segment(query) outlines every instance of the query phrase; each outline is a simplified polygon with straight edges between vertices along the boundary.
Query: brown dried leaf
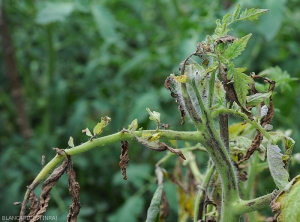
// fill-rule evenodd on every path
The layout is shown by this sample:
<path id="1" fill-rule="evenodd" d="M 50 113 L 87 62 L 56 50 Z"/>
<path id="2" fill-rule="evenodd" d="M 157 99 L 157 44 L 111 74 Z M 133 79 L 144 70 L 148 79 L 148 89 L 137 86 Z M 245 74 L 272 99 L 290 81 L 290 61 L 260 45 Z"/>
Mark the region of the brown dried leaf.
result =
<path id="1" fill-rule="evenodd" d="M 39 202 L 37 197 L 33 191 L 32 192 L 31 190 L 29 199 L 31 203 L 30 206 L 30 213 L 28 215 L 29 219 L 30 218 L 36 215 L 40 208 Z"/>
<path id="2" fill-rule="evenodd" d="M 169 150 L 170 152 L 175 154 L 179 156 L 183 159 L 186 160 L 186 159 L 180 149 L 175 149 L 168 146 L 164 143 L 162 142 L 160 142 L 159 145 L 160 148 L 165 148 Z"/>
<path id="3" fill-rule="evenodd" d="M 78 215 L 81 207 L 79 195 L 80 191 L 80 187 L 78 182 L 76 180 L 76 173 L 73 167 L 73 164 L 70 158 L 69 162 L 66 172 L 68 176 L 68 186 L 69 192 L 71 196 L 72 202 L 69 208 L 69 213 L 67 218 L 67 222 L 76 222 L 77 218 Z"/>
<path id="4" fill-rule="evenodd" d="M 55 150 L 58 155 L 64 155 L 65 153 L 65 151 L 61 149 L 57 148 L 53 148 L 51 149 Z"/>
<path id="5" fill-rule="evenodd" d="M 169 204 L 165 193 L 163 190 L 162 195 L 162 196 L 160 208 L 160 215 L 159 220 L 160 222 L 164 222 L 167 217 L 169 214 Z"/>
<path id="6" fill-rule="evenodd" d="M 181 122 L 182 126 L 185 122 L 184 118 L 185 116 L 185 112 L 183 108 L 182 104 L 180 104 L 180 100 L 178 99 L 178 95 L 175 91 L 171 86 L 172 81 L 174 81 L 172 77 L 170 76 L 168 76 L 164 83 L 165 88 L 169 90 L 171 93 L 171 95 L 179 105 L 178 108 L 179 112 L 180 110 Z"/>
<path id="7" fill-rule="evenodd" d="M 248 148 L 246 153 L 244 157 L 238 162 L 238 165 L 242 163 L 244 161 L 248 160 L 254 152 L 257 148 L 258 149 L 263 139 L 263 136 L 261 132 L 257 130 L 257 132 L 252 142 L 251 143 L 250 147 Z"/>
<path id="8" fill-rule="evenodd" d="M 169 128 L 170 126 L 170 124 L 168 124 L 162 123 L 162 128 L 165 130 Z"/>
<path id="9" fill-rule="evenodd" d="M 123 177 L 124 180 L 128 180 L 127 179 L 126 169 L 129 161 L 128 148 L 128 141 L 121 141 L 122 145 L 121 146 L 121 152 L 119 165 L 122 173 Z"/>
<path id="10" fill-rule="evenodd" d="M 215 46 L 221 43 L 225 43 L 224 44 L 228 43 L 232 43 L 237 40 L 238 40 L 238 38 L 228 35 L 226 35 L 217 39 L 216 40 L 214 44 Z"/>
<path id="11" fill-rule="evenodd" d="M 50 199 L 50 192 L 52 188 L 58 181 L 65 171 L 68 165 L 69 160 L 69 156 L 67 157 L 59 167 L 55 169 L 52 173 L 45 181 L 42 186 L 42 192 L 40 196 L 40 202 L 38 211 L 37 212 L 35 208 L 31 209 L 35 211 L 34 212 L 33 212 L 32 211 L 28 214 L 32 216 L 30 222 L 38 221 L 43 215 L 45 213 L 48 206 L 48 203 Z M 59 148 L 53 148 L 55 149 L 57 153 L 63 153 L 63 151 L 58 149 Z M 34 196 L 33 199 L 31 199 L 35 202 Z M 35 212 L 36 212 L 35 214 L 33 213 Z"/>

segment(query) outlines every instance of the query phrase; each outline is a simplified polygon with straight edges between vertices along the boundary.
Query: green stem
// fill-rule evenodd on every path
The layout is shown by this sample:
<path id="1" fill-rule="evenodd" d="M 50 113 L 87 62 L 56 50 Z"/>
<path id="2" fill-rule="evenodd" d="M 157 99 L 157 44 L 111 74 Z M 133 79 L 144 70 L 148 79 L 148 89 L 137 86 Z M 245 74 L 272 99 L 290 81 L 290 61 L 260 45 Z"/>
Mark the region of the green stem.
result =
<path id="1" fill-rule="evenodd" d="M 195 80 L 191 80 L 187 85 L 192 88 L 196 95 L 200 108 L 202 116 L 202 123 L 200 127 L 196 126 L 198 130 L 202 131 L 203 141 L 202 143 L 206 149 L 214 163 L 217 170 L 221 178 L 222 192 L 222 196 L 221 217 L 220 221 L 233 221 L 231 222 L 238 221 L 239 215 L 229 214 L 230 209 L 232 204 L 240 199 L 238 189 L 238 180 L 235 171 L 234 167 L 229 154 L 219 134 L 215 128 L 211 112 L 207 110 L 197 89 Z M 194 115 L 190 113 L 191 116 Z"/>
<path id="2" fill-rule="evenodd" d="M 208 102 L 208 107 L 211 108 L 213 103 L 214 93 L 215 85 L 216 71 L 213 71 L 211 75 L 211 77 L 209 83 L 209 87 Z"/>
<path id="3" fill-rule="evenodd" d="M 197 222 L 199 218 L 198 219 L 199 214 L 199 210 L 200 204 L 204 203 L 205 196 L 205 192 L 208 185 L 210 181 L 214 171 L 215 171 L 215 167 L 213 164 L 211 167 L 207 169 L 205 176 L 200 188 L 199 189 L 195 202 L 194 209 L 194 217 L 193 222 Z M 202 217 L 201 214 L 200 216 Z"/>
<path id="4" fill-rule="evenodd" d="M 96 139 L 90 140 L 78 146 L 76 146 L 70 149 L 65 149 L 65 152 L 69 155 L 76 155 L 90 150 L 97 147 L 102 147 L 119 141 L 126 140 L 134 139 L 133 135 L 128 133 L 124 133 L 123 131 Z M 35 189 L 38 184 L 54 169 L 56 165 L 60 163 L 65 157 L 65 155 L 57 155 L 49 162 L 48 162 L 36 177 L 27 190 L 24 197 L 24 202 L 28 202 L 30 191 Z M 197 142 L 202 141 L 201 135 L 198 131 L 190 132 L 175 131 L 167 130 L 161 130 L 161 138 L 164 138 L 172 140 L 177 140 L 192 141 Z M 145 130 L 143 131 L 136 131 L 134 135 L 142 136 L 142 133 L 158 133 L 154 130 Z M 25 216 L 26 209 L 22 208 L 27 206 L 27 204 L 23 204 L 21 209 L 20 216 Z"/>
<path id="5" fill-rule="evenodd" d="M 262 209 L 270 205 L 272 193 L 253 199 L 249 200 L 240 200 L 235 203 L 232 207 L 232 213 L 239 215 L 243 215 L 244 214 Z"/>

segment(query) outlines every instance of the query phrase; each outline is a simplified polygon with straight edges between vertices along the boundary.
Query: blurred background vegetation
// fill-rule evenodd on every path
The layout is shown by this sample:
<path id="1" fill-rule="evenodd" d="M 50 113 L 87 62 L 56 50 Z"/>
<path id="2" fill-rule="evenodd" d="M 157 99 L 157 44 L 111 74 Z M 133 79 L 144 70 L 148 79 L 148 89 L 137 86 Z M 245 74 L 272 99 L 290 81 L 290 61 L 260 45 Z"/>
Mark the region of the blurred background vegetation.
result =
<path id="1" fill-rule="evenodd" d="M 91 130 L 102 116 L 110 116 L 112 121 L 103 134 L 116 133 L 136 118 L 144 129 L 155 128 L 154 124 L 149 122 L 146 107 L 161 113 L 161 122 L 170 123 L 172 129 L 194 130 L 191 125 L 181 126 L 177 106 L 163 85 L 165 78 L 173 71 L 177 72 L 179 63 L 195 50 L 196 42 L 204 40 L 206 34 L 213 34 L 216 19 L 233 10 L 236 4 L 240 2 L 242 9 L 255 7 L 271 9 L 256 22 L 243 22 L 235 25 L 231 35 L 241 37 L 249 33 L 253 33 L 244 54 L 236 60 L 237 66 L 248 67 L 247 72 L 259 72 L 277 66 L 294 77 L 300 77 L 300 6 L 298 0 L 236 0 L 193 0 L 189 1 L 177 0 L 133 0 L 129 1 L 115 0 L 79 0 L 39 1 L 35 0 L 15 1 L 1 0 L 1 40 L 2 41 L 0 79 L 0 215 L 19 215 L 19 207 L 12 202 L 21 201 L 27 187 L 41 169 L 41 156 L 46 155 L 46 162 L 50 161 L 55 154 L 51 147 L 67 148 L 69 136 L 73 136 L 75 145 L 85 142 L 88 138 L 80 132 L 88 126 Z M 146 211 L 156 187 L 155 180 L 154 165 L 164 154 L 151 152 L 135 142 L 131 142 L 129 150 L 130 158 L 127 181 L 123 181 L 119 168 L 120 144 L 103 147 L 73 157 L 74 166 L 77 172 L 77 178 L 81 188 L 81 209 L 79 221 L 144 221 Z M 300 118 L 299 114 L 300 94 L 299 82 L 295 81 L 291 85 L 277 89 L 274 99 L 276 112 L 273 122 L 275 129 L 292 129 L 291 137 L 296 141 L 295 152 L 299 152 L 300 131 L 299 130 Z M 71 201 L 67 189 L 67 179 L 64 175 L 53 190 L 49 208 L 46 215 L 58 215 L 58 221 L 64 221 Z M 165 186 L 170 206 L 169 222 L 177 219 L 176 189 L 174 184 L 167 182 Z M 276 187 L 267 173 L 257 178 L 258 184 L 258 194 L 264 194 L 272 191 Z M 165 167 L 172 170 L 176 161 L 175 156 Z M 291 168 L 292 177 L 299 173 L 294 164 Z M 271 72 L 280 72 L 279 68 L 273 68 Z M 199 162 L 200 169 L 205 166 Z"/>

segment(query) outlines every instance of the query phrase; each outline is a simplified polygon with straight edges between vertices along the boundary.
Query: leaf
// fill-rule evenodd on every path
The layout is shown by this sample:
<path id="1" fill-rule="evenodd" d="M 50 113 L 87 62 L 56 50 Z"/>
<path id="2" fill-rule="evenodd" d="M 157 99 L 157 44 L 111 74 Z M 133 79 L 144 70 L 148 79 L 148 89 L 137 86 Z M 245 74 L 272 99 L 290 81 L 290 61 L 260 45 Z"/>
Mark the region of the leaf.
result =
<path id="1" fill-rule="evenodd" d="M 154 121 L 157 125 L 157 130 L 159 129 L 160 123 L 160 113 L 155 111 L 151 112 L 152 111 L 148 108 L 146 108 L 146 109 L 150 116 L 149 119 Z"/>
<path id="2" fill-rule="evenodd" d="M 101 118 L 101 122 L 100 122 L 95 126 L 93 130 L 94 136 L 96 136 L 100 134 L 101 134 L 101 133 L 106 126 L 110 123 L 111 119 L 111 118 L 106 116 Z"/>
<path id="3" fill-rule="evenodd" d="M 37 16 L 35 20 L 37 24 L 45 25 L 48 24 L 55 22 L 61 22 L 65 20 L 67 16 L 69 16 L 75 8 L 73 3 L 71 2 L 46 2 L 40 10 L 38 11 Z"/>
<path id="4" fill-rule="evenodd" d="M 283 156 L 280 152 L 280 148 L 276 145 L 272 145 L 269 141 L 267 148 L 267 158 L 269 167 L 271 174 L 272 177 L 276 185 L 279 189 L 283 189 L 288 183 L 289 175 L 287 171 L 284 167 L 284 163 L 282 159 L 282 155 Z"/>
<path id="5" fill-rule="evenodd" d="M 248 93 L 249 85 L 250 84 L 251 84 L 253 80 L 248 76 L 243 73 L 239 72 L 234 68 L 233 76 L 234 80 L 234 88 L 239 101 L 242 107 L 246 109 L 246 97 Z"/>
<path id="6" fill-rule="evenodd" d="M 147 211 L 147 215 L 146 222 L 159 222 L 160 209 L 161 197 L 162 197 L 163 185 L 159 185 L 154 194 L 149 207 Z"/>
<path id="7" fill-rule="evenodd" d="M 285 151 L 283 156 L 282 159 L 285 165 L 285 168 L 287 168 L 292 154 L 293 149 L 295 142 L 294 140 L 285 134 L 280 132 L 274 132 L 270 133 L 272 140 L 277 142 L 278 140 L 283 139 L 284 141 Z"/>
<path id="8" fill-rule="evenodd" d="M 287 90 L 291 91 L 292 89 L 290 85 L 291 82 L 298 80 L 298 78 L 292 78 L 288 72 L 286 71 L 281 70 L 281 68 L 277 66 L 275 67 L 271 67 L 259 73 L 258 75 L 263 76 L 265 76 L 275 81 L 276 83 L 276 87 L 279 87 L 282 93 L 283 92 L 286 90 Z"/>
<path id="9" fill-rule="evenodd" d="M 138 123 L 137 119 L 134 119 L 128 127 L 128 130 L 133 131 L 135 131 L 138 127 Z"/>
<path id="10" fill-rule="evenodd" d="M 261 108 L 261 117 L 263 117 L 267 115 L 269 108 L 265 105 L 264 104 Z M 266 124 L 269 125 L 271 124 Z"/>
<path id="11" fill-rule="evenodd" d="M 241 12 L 240 17 L 236 20 L 247 20 L 252 21 L 258 19 L 258 17 L 262 15 L 264 13 L 270 11 L 267 9 L 257 9 L 251 8 L 253 9 L 245 9 L 245 10 Z"/>
<path id="12" fill-rule="evenodd" d="M 239 4 L 238 3 L 233 13 L 232 18 L 232 23 L 235 19 L 236 20 L 240 13 L 241 5 Z"/>
<path id="13" fill-rule="evenodd" d="M 272 95 L 272 92 L 271 91 L 267 93 L 257 93 L 247 97 L 247 105 L 250 106 L 255 106 L 260 104 L 267 99 Z"/>
<path id="14" fill-rule="evenodd" d="M 234 139 L 236 137 L 240 135 L 245 131 L 251 127 L 251 124 L 249 123 L 240 122 L 236 123 L 230 124 L 229 129 L 229 133 L 230 139 Z"/>
<path id="15" fill-rule="evenodd" d="M 127 178 L 126 170 L 129 160 L 128 149 L 129 145 L 128 147 L 128 141 L 121 141 L 121 152 L 119 165 L 123 176 L 124 181 L 125 180 L 127 180 L 128 176 Z"/>
<path id="16" fill-rule="evenodd" d="M 93 136 L 88 128 L 85 129 L 84 130 L 83 128 L 82 133 L 85 133 L 87 136 L 92 137 Z"/>
<path id="17" fill-rule="evenodd" d="M 300 177 L 298 174 L 285 188 L 285 189 L 280 192 L 277 196 L 271 203 L 271 207 L 273 212 L 275 213 L 279 213 L 277 220 L 278 222 L 297 221 L 300 216 L 300 201 L 299 203 L 300 195 Z"/>
<path id="18" fill-rule="evenodd" d="M 80 186 L 78 182 L 76 180 L 76 173 L 73 167 L 73 164 L 70 157 L 68 157 L 69 159 L 68 167 L 66 168 L 66 172 L 68 176 L 68 188 L 70 196 L 71 196 L 72 202 L 69 208 L 69 212 L 67 218 L 67 222 L 70 222 L 77 221 L 77 217 L 80 211 L 81 206 L 80 201 L 80 196 L 79 198 L 80 190 Z"/>
<path id="19" fill-rule="evenodd" d="M 233 78 L 234 72 L 239 72 L 241 73 L 247 70 L 248 69 L 244 67 L 242 68 L 234 68 L 234 64 L 232 63 L 229 64 L 230 69 L 229 69 L 227 78 L 230 80 Z"/>
<path id="20" fill-rule="evenodd" d="M 221 22 L 218 18 L 216 21 L 216 26 L 217 24 L 214 34 L 213 39 L 217 39 L 218 38 L 226 35 L 231 29 L 227 29 L 229 20 L 232 16 L 233 15 L 229 13 L 225 15 L 224 15 L 222 19 L 222 24 Z"/>
<path id="21" fill-rule="evenodd" d="M 244 50 L 246 46 L 248 41 L 252 34 L 251 33 L 235 41 L 230 45 L 228 46 L 224 52 L 221 57 L 226 60 L 230 60 L 235 58 L 241 54 Z"/>
<path id="22" fill-rule="evenodd" d="M 74 147 L 73 137 L 70 136 L 68 143 L 68 144 L 70 147 Z"/>
<path id="23" fill-rule="evenodd" d="M 147 215 L 146 222 L 159 222 L 160 210 L 160 206 L 162 198 L 163 188 L 163 175 L 162 171 L 158 166 L 156 169 L 156 173 L 158 180 L 158 187 L 155 192 L 153 196 L 149 207 L 147 211 Z"/>

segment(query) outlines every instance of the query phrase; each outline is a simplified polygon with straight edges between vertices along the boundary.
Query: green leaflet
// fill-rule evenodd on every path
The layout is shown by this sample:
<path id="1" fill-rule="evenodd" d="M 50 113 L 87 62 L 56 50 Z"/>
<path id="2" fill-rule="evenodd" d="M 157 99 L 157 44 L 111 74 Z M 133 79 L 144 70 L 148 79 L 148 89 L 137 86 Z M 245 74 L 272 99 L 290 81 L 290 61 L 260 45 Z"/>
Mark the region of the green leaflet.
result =
<path id="1" fill-rule="evenodd" d="M 242 107 L 246 109 L 246 95 L 248 94 L 249 84 L 253 83 L 251 77 L 248 76 L 243 73 L 239 72 L 239 70 L 235 68 L 233 68 L 231 72 L 232 72 L 234 81 L 234 88 L 236 92 L 238 99 Z"/>
<path id="2" fill-rule="evenodd" d="M 222 55 L 221 58 L 226 60 L 230 60 L 235 58 L 241 54 L 244 50 L 246 46 L 248 41 L 252 34 L 251 33 L 235 41 L 230 45 L 229 45 L 225 51 Z"/>
<path id="3" fill-rule="evenodd" d="M 149 119 L 154 121 L 156 123 L 157 127 L 156 131 L 157 130 L 159 130 L 160 124 L 160 113 L 155 111 L 152 112 L 149 108 L 146 108 L 146 109 L 149 114 Z"/>
<path id="4" fill-rule="evenodd" d="M 272 95 L 272 92 L 271 91 L 267 93 L 257 93 L 248 97 L 247 100 L 247 105 L 250 106 L 255 106 L 260 104 L 267 99 Z"/>
<path id="5" fill-rule="evenodd" d="M 70 147 L 74 147 L 74 142 L 73 137 L 70 136 L 68 143 L 68 144 Z"/>
<path id="6" fill-rule="evenodd" d="M 272 145 L 270 141 L 267 146 L 267 159 L 271 175 L 276 185 L 279 189 L 283 189 L 289 183 L 288 178 L 289 180 L 289 175 L 286 169 L 285 170 L 285 165 L 282 159 L 282 155 L 283 156 L 280 152 L 280 148 L 276 145 Z"/>
<path id="7" fill-rule="evenodd" d="M 106 116 L 101 118 L 101 122 L 97 123 L 98 124 L 94 127 L 93 131 L 95 137 L 96 136 L 102 133 L 103 129 L 110 123 L 111 119 L 111 118 Z"/>
<path id="8" fill-rule="evenodd" d="M 156 169 L 156 173 L 158 181 L 158 186 L 152 198 L 149 208 L 148 207 L 146 222 L 159 222 L 160 210 L 160 206 L 162 197 L 163 187 L 163 173 L 161 169 L 162 168 L 157 167 Z"/>
<path id="9" fill-rule="evenodd" d="M 241 12 L 240 17 L 236 20 L 234 21 L 244 20 L 248 20 L 250 21 L 258 19 L 258 17 L 262 15 L 264 13 L 270 11 L 267 9 L 257 9 L 251 8 L 253 9 L 247 9 Z"/>
<path id="10" fill-rule="evenodd" d="M 232 16 L 232 21 L 231 22 L 235 21 L 238 17 L 239 16 L 241 7 L 240 4 L 238 4 L 235 9 Z"/>
<path id="11" fill-rule="evenodd" d="M 131 131 L 135 131 L 138 127 L 138 123 L 137 119 L 134 119 L 128 127 L 128 130 Z"/>
<path id="12" fill-rule="evenodd" d="M 292 78 L 288 72 L 286 71 L 281 70 L 281 68 L 277 66 L 275 67 L 271 67 L 259 73 L 258 75 L 263 76 L 265 76 L 275 81 L 276 81 L 276 88 L 280 87 L 281 92 L 284 92 L 285 90 L 289 90 L 290 92 L 291 88 L 290 83 L 294 81 L 298 80 L 298 78 Z"/>

